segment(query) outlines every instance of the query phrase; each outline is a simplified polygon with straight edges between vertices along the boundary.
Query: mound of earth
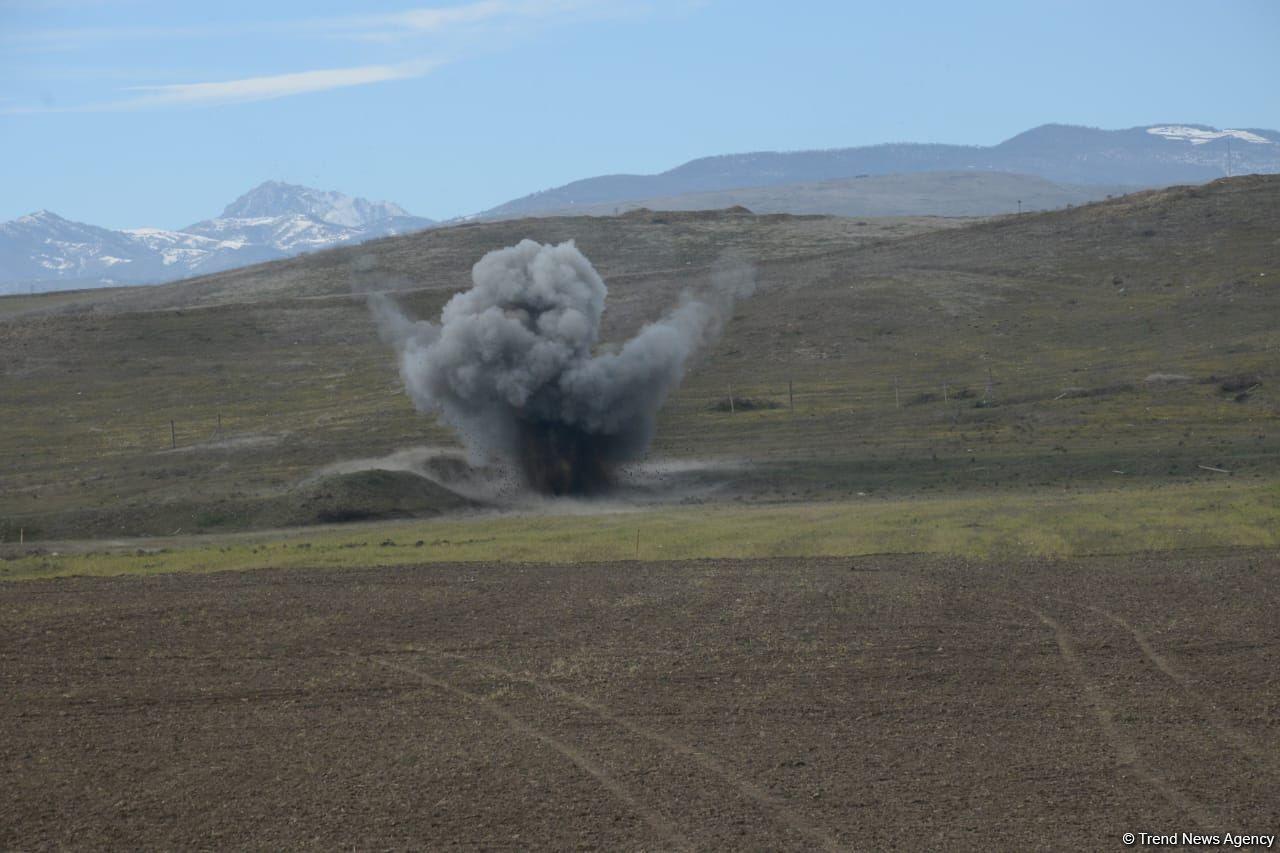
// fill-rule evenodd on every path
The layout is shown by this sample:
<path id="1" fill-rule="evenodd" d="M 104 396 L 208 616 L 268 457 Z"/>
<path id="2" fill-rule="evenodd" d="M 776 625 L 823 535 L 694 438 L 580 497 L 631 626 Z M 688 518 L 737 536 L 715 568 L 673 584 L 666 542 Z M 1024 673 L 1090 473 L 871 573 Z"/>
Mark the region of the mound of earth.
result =
<path id="1" fill-rule="evenodd" d="M 364 520 L 430 516 L 475 506 L 474 502 L 414 472 L 372 469 L 349 473 L 332 475 L 304 484 L 287 497 L 287 524 L 329 523 Z"/>

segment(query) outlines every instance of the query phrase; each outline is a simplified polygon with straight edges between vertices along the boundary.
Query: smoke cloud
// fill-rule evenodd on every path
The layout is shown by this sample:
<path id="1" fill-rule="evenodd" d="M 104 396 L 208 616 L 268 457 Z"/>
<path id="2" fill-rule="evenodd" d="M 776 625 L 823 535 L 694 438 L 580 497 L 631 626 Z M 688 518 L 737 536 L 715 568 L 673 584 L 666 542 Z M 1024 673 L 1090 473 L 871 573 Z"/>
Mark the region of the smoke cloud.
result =
<path id="1" fill-rule="evenodd" d="M 644 327 L 615 352 L 596 352 L 608 288 L 573 242 L 547 246 L 526 239 L 515 246 L 487 253 L 472 269 L 473 288 L 454 296 L 444 307 L 438 324 L 410 319 L 386 295 L 373 295 L 369 301 L 382 338 L 397 349 L 404 386 L 418 410 L 438 416 L 458 433 L 476 462 L 510 464 L 531 488 L 549 494 L 593 494 L 608 488 L 619 465 L 642 459 L 652 439 L 657 412 L 683 378 L 692 357 L 718 339 L 738 300 L 754 290 L 754 270 L 742 263 L 722 263 L 712 273 L 710 285 L 697 292 L 686 291 L 668 315 Z"/>

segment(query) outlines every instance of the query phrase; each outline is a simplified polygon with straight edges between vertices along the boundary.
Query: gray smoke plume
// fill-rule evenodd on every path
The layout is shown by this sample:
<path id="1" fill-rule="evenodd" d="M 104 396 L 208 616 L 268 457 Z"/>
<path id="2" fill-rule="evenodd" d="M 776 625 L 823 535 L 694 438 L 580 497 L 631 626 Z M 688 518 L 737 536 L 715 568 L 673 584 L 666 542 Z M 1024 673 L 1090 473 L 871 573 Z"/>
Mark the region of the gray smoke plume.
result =
<path id="1" fill-rule="evenodd" d="M 488 253 L 472 268 L 473 288 L 454 296 L 443 308 L 439 324 L 411 320 L 384 294 L 369 300 L 382 337 L 397 348 L 405 387 L 419 411 L 436 414 L 458 432 L 476 461 L 512 463 L 530 487 L 551 494 L 588 494 L 608 488 L 618 465 L 641 459 L 650 443 L 658 410 L 682 379 L 692 355 L 717 340 L 737 301 L 754 290 L 754 271 L 745 264 L 722 264 L 712 273 L 710 286 L 697 294 L 686 290 L 676 307 L 660 320 L 647 325 L 617 351 L 595 353 L 608 288 L 573 242 L 547 246 L 527 239 L 515 246 Z"/>

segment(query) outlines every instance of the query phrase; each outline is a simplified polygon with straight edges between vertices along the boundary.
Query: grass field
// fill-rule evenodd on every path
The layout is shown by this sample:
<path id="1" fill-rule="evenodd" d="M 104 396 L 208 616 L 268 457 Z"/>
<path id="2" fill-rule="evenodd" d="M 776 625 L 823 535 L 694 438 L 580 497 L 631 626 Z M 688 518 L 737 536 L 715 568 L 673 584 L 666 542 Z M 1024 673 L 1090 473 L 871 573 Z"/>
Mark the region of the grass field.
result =
<path id="1" fill-rule="evenodd" d="M 25 548 L 9 546 L 8 559 L 0 563 L 0 579 L 16 580 L 68 576 L 99 576 L 297 567 L 346 568 L 456 562 L 583 562 L 768 557 L 804 557 L 898 553 L 950 554 L 978 558 L 1061 557 L 1230 547 L 1280 547 L 1280 484 L 1208 483 L 1153 488 L 1029 491 L 1017 496 L 955 496 L 906 500 L 877 499 L 770 506 L 712 506 L 610 511 L 584 504 L 550 504 L 544 512 L 322 527 L 252 535 L 165 538 L 76 548 L 63 554 L 56 543 L 24 557 Z"/>

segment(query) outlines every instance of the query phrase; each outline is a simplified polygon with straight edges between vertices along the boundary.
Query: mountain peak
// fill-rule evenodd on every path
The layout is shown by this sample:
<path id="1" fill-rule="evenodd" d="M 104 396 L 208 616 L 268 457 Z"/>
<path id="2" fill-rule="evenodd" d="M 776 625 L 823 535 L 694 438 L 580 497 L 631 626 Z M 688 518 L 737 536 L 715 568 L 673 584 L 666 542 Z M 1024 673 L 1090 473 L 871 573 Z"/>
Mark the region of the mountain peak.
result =
<path id="1" fill-rule="evenodd" d="M 247 219 L 295 215 L 299 214 L 334 225 L 352 228 L 361 228 L 387 219 L 411 216 L 404 209 L 390 202 L 374 202 L 361 198 L 351 197 L 339 192 L 321 190 L 274 180 L 269 180 L 255 187 L 235 200 L 224 209 L 221 217 L 227 219 Z"/>
<path id="2" fill-rule="evenodd" d="M 997 147 L 1006 149 L 1033 148 L 1042 146 L 1075 145 L 1087 144 L 1115 131 L 1107 131 L 1092 127 L 1059 123 L 1046 123 L 1022 132 L 1001 142 Z"/>
<path id="3" fill-rule="evenodd" d="M 20 217 L 18 221 L 26 223 L 51 223 L 66 222 L 67 220 L 46 209 L 41 209 Z"/>

